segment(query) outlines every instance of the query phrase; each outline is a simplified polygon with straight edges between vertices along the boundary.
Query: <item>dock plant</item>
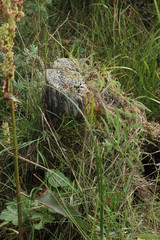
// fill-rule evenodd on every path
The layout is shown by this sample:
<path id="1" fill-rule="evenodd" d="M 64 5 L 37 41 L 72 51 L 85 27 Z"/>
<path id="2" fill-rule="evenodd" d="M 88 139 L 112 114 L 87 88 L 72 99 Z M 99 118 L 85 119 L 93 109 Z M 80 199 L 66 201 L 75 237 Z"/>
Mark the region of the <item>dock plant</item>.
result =
<path id="1" fill-rule="evenodd" d="M 16 192 L 17 202 L 18 216 L 19 234 L 19 238 L 22 239 L 22 214 L 21 207 L 20 186 L 19 176 L 18 159 L 17 136 L 16 132 L 16 128 L 15 113 L 16 105 L 18 101 L 14 95 L 13 91 L 12 82 L 14 80 L 14 76 L 15 68 L 13 60 L 14 53 L 13 50 L 14 43 L 14 39 L 16 32 L 16 22 L 20 21 L 20 20 L 24 15 L 23 10 L 22 12 L 23 6 L 23 0 L 13 0 L 15 1 L 6 0 L 2 1 L 2 0 L 0 2 L 0 7 L 1 19 L 2 23 L 0 27 L 0 48 L 3 53 L 4 53 L 4 57 L 3 61 L 0 66 L 2 70 L 3 82 L 3 87 L 2 92 L 4 100 L 9 100 L 11 105 L 11 114 L 13 134 L 14 161 L 14 166 L 16 185 Z"/>

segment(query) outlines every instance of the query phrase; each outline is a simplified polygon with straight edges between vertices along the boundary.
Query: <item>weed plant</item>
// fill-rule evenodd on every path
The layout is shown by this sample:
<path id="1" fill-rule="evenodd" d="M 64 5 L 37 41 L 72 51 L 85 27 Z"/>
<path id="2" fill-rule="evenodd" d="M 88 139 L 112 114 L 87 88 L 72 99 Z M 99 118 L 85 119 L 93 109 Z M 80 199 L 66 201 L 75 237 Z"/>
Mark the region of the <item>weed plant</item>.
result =
<path id="1" fill-rule="evenodd" d="M 16 116 L 17 125 L 19 157 L 21 161 L 20 170 L 21 181 L 23 194 L 22 199 L 24 227 L 24 235 L 26 239 L 113 239 L 158 239 L 160 234 L 159 223 L 160 211 L 157 190 L 159 186 L 159 169 L 154 181 L 147 180 L 143 175 L 144 168 L 142 150 L 144 139 L 144 131 L 140 115 L 147 109 L 148 118 L 159 121 L 159 54 L 160 49 L 159 38 L 159 20 L 156 5 L 147 0 L 143 6 L 130 4 L 126 1 L 70 1 L 40 1 L 29 1 L 24 2 L 24 11 L 27 15 L 18 26 L 18 33 L 14 47 L 16 70 L 14 88 L 18 93 L 18 97 L 21 102 L 17 107 Z M 88 58 L 92 69 L 96 69 L 98 76 L 98 83 L 96 87 L 99 92 L 104 91 L 110 99 L 122 104 L 122 108 L 116 106 L 112 107 L 104 102 L 103 115 L 93 111 L 93 104 L 91 100 L 87 113 L 83 115 L 80 122 L 67 116 L 63 118 L 60 125 L 56 126 L 46 118 L 44 101 L 45 85 L 44 67 L 52 67 L 54 59 L 57 57 Z M 16 225 L 15 217 L 16 207 L 13 198 L 15 194 L 15 184 L 12 160 L 13 156 L 11 147 L 12 137 L 3 133 L 2 122 L 9 123 L 8 129 L 10 133 L 10 118 L 7 104 L 2 101 L 2 96 L 0 95 L 1 110 L 0 115 L 0 158 L 1 162 L 0 171 L 0 207 L 3 211 L 0 217 L 0 239 L 16 239 Z M 58 202 L 58 209 L 45 207 L 40 197 L 41 204 L 36 202 L 38 191 L 42 195 L 45 188 L 51 196 L 57 196 Z M 105 88 L 105 78 L 108 70 L 112 75 L 112 82 Z M 81 214 L 77 219 L 72 212 L 74 208 Z M 127 93 L 130 98 L 122 93 L 121 86 Z M 144 103 L 146 108 L 134 99 L 133 97 Z M 54 207 L 57 202 L 52 202 Z"/>

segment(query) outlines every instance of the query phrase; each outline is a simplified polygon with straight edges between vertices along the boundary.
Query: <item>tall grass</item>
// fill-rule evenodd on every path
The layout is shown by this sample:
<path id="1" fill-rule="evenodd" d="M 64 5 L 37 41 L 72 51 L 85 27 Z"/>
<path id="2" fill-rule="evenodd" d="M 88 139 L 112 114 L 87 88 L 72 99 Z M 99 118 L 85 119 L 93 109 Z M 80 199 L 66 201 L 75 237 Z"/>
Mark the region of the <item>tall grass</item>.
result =
<path id="1" fill-rule="evenodd" d="M 159 205 L 157 201 L 158 175 L 157 175 L 154 193 L 150 194 L 146 180 L 142 175 L 143 170 L 141 149 L 143 141 L 143 130 L 138 114 L 132 108 L 134 100 L 125 98 L 120 90 L 121 85 L 129 95 L 138 97 L 151 111 L 147 113 L 150 118 L 159 120 L 159 114 L 157 114 L 159 107 L 158 97 L 159 91 L 159 31 L 157 19 L 158 13 L 158 5 L 155 0 L 153 5 L 148 5 L 153 12 L 146 17 L 145 9 L 138 9 L 138 5 L 127 5 L 125 1 L 75 1 L 34 1 L 25 1 L 26 17 L 18 26 L 19 34 L 16 39 L 15 49 L 16 53 L 15 59 L 16 69 L 14 89 L 19 92 L 19 98 L 22 103 L 18 108 L 16 113 L 18 133 L 18 147 L 20 154 L 19 158 L 23 161 L 20 168 L 23 181 L 22 187 L 28 195 L 33 195 L 44 187 L 53 193 L 58 192 L 60 199 L 78 208 L 84 219 L 90 226 L 89 230 L 85 230 L 83 225 L 74 221 L 72 217 L 68 219 L 54 213 L 47 209 L 48 216 L 52 215 L 53 221 L 44 224 L 42 229 L 36 230 L 37 218 L 32 218 L 35 207 L 31 204 L 27 205 L 28 215 L 25 235 L 27 239 L 44 239 L 44 235 L 47 239 L 136 239 L 147 235 L 158 238 L 159 228 Z M 116 102 L 120 99 L 125 102 L 125 108 L 105 106 L 102 116 L 96 116 L 94 109 L 94 102 L 91 97 L 89 110 L 86 117 L 80 110 L 84 121 L 78 122 L 74 119 L 66 117 L 62 119 L 62 123 L 55 129 L 52 123 L 47 120 L 44 114 L 44 93 L 45 86 L 44 67 L 52 67 L 54 58 L 57 57 L 88 58 L 90 65 L 90 70 L 100 69 L 98 83 L 95 87 L 106 94 Z M 10 160 L 12 156 L 11 149 L 4 136 L 0 141 L 0 157 L 6 164 L 5 168 L 0 169 L 2 187 L 1 200 L 3 200 L 1 208 L 12 198 L 15 183 L 12 174 Z M 49 183 L 47 172 L 52 174 L 52 169 L 60 171 L 70 181 L 67 187 L 55 188 Z M 104 90 L 106 69 L 119 81 L 112 81 Z M 0 114 L 2 120 L 6 120 L 8 116 L 3 102 Z M 2 228 L 2 237 L 6 237 L 6 229 Z M 9 197 L 4 201 L 6 192 Z M 14 235 L 10 234 L 10 239 L 14 239 Z M 35 172 L 37 178 L 33 177 Z"/>
<path id="2" fill-rule="evenodd" d="M 157 93 L 159 86 L 159 45 L 159 29 L 156 14 L 158 17 L 158 4 L 146 2 L 142 6 L 137 2 L 135 5 L 126 3 L 126 1 L 113 1 L 100 1 L 89 1 L 88 4 L 84 4 L 79 14 L 77 14 L 80 6 L 73 2 L 66 8 L 57 4 L 56 9 L 60 14 L 57 19 L 60 23 L 64 21 L 69 11 L 72 13 L 63 27 L 59 29 L 55 36 L 58 39 L 62 39 L 61 44 L 75 57 L 88 57 L 88 55 L 92 55 L 96 62 L 100 62 L 105 67 L 113 68 L 114 66 L 112 73 L 117 76 L 123 87 L 128 93 L 132 93 L 137 97 L 142 96 L 141 100 L 152 112 L 148 117 L 159 118 L 156 113 L 159 108 L 159 105 L 149 100 L 148 96 L 158 100 Z M 51 33 L 56 27 L 56 26 L 51 17 L 50 29 Z M 65 54 L 62 50 L 63 55 L 70 55 L 67 50 Z M 50 7 L 49 12 L 52 16 L 53 13 Z M 61 49 L 60 44 L 57 48 Z M 132 70 L 134 71 L 127 70 L 127 68 Z M 84 16 L 80 18 L 79 16 Z"/>

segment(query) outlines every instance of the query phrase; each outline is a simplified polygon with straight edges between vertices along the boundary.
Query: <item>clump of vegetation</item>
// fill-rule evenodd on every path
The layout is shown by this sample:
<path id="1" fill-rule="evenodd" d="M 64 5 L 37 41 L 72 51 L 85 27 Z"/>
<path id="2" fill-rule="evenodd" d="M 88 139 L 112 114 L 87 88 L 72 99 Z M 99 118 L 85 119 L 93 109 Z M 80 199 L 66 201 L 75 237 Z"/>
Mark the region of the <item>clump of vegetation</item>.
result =
<path id="1" fill-rule="evenodd" d="M 14 51 L 15 77 L 13 87 L 21 104 L 16 106 L 16 119 L 21 182 L 23 233 L 25 239 L 135 239 L 155 239 L 159 237 L 159 178 L 159 134 L 160 130 L 158 113 L 159 105 L 158 95 L 159 87 L 159 64 L 158 60 L 159 44 L 159 12 L 157 4 L 146 1 L 143 6 L 130 4 L 129 1 L 69 1 L 64 4 L 60 1 L 27 1 L 23 3 L 26 16 L 17 26 L 18 33 L 15 39 Z M 63 118 L 59 126 L 55 126 L 46 116 L 46 111 L 44 102 L 45 94 L 45 67 L 52 67 L 53 61 L 57 57 L 88 58 L 89 65 L 80 66 L 81 72 L 87 83 L 90 93 L 85 102 L 85 108 L 83 112 L 79 110 L 82 117 L 79 121 L 68 116 Z M 0 158 L 2 163 L 0 167 L 1 204 L 0 225 L 2 239 L 16 239 L 18 232 L 18 222 L 15 214 L 17 210 L 15 199 L 15 187 L 12 143 L 11 124 L 8 105 L 3 101 L 2 93 L 0 93 L 0 103 L 2 107 L 0 114 Z M 4 58 L 4 53 L 0 51 L 0 63 Z M 158 121 L 156 122 L 148 122 L 147 118 Z"/>

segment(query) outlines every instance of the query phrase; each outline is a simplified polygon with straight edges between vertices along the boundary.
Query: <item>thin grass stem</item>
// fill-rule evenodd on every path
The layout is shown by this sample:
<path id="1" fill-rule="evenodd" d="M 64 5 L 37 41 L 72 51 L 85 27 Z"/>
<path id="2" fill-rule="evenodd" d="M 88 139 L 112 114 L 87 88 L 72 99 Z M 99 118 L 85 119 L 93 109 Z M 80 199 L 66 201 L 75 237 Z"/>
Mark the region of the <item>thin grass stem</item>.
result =
<path id="1" fill-rule="evenodd" d="M 19 173 L 18 158 L 18 151 L 17 136 L 16 129 L 15 112 L 15 107 L 13 101 L 11 101 L 11 115 L 12 121 L 13 139 L 14 157 L 14 169 L 15 173 L 16 189 L 17 207 L 18 214 L 18 218 L 19 234 L 19 239 L 21 240 L 23 239 L 22 228 L 22 213 L 21 204 L 20 187 Z M 11 85 L 11 92 L 13 91 L 12 88 L 12 82 Z"/>

